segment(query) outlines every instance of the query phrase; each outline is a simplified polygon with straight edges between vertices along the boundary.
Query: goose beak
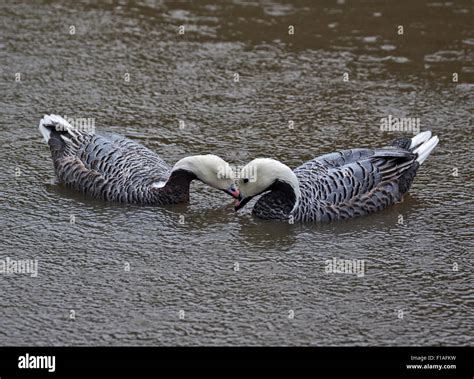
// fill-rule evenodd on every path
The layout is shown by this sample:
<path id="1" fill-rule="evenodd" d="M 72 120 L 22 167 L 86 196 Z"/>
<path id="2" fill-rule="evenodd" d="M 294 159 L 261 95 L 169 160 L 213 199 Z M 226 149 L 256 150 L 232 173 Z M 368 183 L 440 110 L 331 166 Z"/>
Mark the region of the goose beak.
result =
<path id="1" fill-rule="evenodd" d="M 235 184 L 232 184 L 230 187 L 225 190 L 224 191 L 236 199 L 239 199 L 240 195 L 240 192 L 238 188 L 237 188 Z"/>
<path id="2" fill-rule="evenodd" d="M 240 209 L 244 207 L 252 198 L 253 197 L 245 197 L 240 193 L 234 204 L 234 208 L 236 212 Z"/>

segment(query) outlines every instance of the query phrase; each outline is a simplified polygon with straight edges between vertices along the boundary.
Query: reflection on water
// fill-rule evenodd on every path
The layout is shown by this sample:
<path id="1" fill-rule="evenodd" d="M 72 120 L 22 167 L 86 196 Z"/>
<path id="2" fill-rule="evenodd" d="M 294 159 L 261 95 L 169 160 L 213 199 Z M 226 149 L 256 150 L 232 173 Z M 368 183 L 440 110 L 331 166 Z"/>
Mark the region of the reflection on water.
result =
<path id="1" fill-rule="evenodd" d="M 145 1 L 71 2 L 44 1 L 34 5 L 11 1 L 0 4 L 0 79 L 2 83 L 0 138 L 1 259 L 39 259 L 39 276 L 1 275 L 0 344 L 109 345 L 289 344 L 294 345 L 472 345 L 472 259 L 472 112 L 474 80 L 473 7 L 471 1 L 443 2 L 434 1 L 362 2 L 327 0 L 287 2 L 220 1 L 192 2 Z M 158 208 L 106 204 L 71 192 L 55 184 L 50 155 L 36 127 L 43 114 L 52 112 L 73 118 L 92 117 L 98 130 L 123 134 L 160 153 L 171 164 L 186 155 L 212 152 L 238 166 L 256 157 L 274 157 L 294 167 L 315 156 L 341 148 L 384 145 L 399 134 L 379 129 L 382 117 L 418 117 L 422 130 L 431 129 L 440 137 L 440 145 L 419 172 L 409 196 L 401 204 L 367 218 L 320 225 L 275 223 L 252 218 L 249 207 L 235 215 L 231 198 L 200 183 L 193 183 L 190 204 Z M 325 273 L 325 261 L 332 258 L 365 260 L 365 277 Z"/>

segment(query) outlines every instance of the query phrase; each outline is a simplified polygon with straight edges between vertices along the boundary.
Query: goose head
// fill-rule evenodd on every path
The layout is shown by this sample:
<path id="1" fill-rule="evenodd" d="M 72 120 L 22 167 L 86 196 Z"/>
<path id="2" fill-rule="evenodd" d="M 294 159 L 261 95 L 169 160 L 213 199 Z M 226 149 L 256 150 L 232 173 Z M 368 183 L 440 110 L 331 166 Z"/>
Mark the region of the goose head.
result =
<path id="1" fill-rule="evenodd" d="M 300 196 L 299 183 L 297 178 L 293 171 L 287 166 L 277 160 L 266 158 L 257 158 L 250 162 L 242 168 L 238 176 L 237 184 L 239 192 L 239 196 L 235 203 L 235 210 L 237 211 L 242 208 L 254 197 L 268 191 L 275 190 L 279 188 L 285 187 L 294 193 L 295 201 L 293 209 L 297 206 Z"/>
<path id="2" fill-rule="evenodd" d="M 174 166 L 171 173 L 181 170 L 187 171 L 193 175 L 199 180 L 212 187 L 223 191 L 237 199 L 240 195 L 240 194 L 235 184 L 235 176 L 234 172 L 228 163 L 224 160 L 216 155 L 209 154 L 207 155 L 199 155 L 186 157 L 178 161 Z"/>

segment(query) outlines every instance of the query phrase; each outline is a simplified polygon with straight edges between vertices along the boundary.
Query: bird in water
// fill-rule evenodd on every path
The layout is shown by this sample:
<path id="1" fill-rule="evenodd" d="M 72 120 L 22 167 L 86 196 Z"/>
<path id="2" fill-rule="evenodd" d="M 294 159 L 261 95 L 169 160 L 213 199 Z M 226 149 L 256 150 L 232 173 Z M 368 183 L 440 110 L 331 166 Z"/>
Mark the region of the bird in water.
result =
<path id="1" fill-rule="evenodd" d="M 274 159 L 256 158 L 241 169 L 237 183 L 240 195 L 235 204 L 236 211 L 245 206 L 253 197 L 263 194 L 254 205 L 252 212 L 257 218 L 308 222 L 313 221 L 319 222 L 358 217 L 379 211 L 395 203 L 400 202 L 409 189 L 418 170 L 439 142 L 437 135 L 432 137 L 430 130 L 419 134 L 412 138 L 400 138 L 392 142 L 390 147 L 371 149 L 364 148 L 345 150 L 316 157 L 293 170 L 284 164 Z"/>
<path id="2" fill-rule="evenodd" d="M 46 115 L 40 120 L 39 128 L 51 151 L 55 172 L 59 182 L 68 187 L 95 198 L 113 202 L 144 205 L 163 205 L 189 202 L 189 190 L 191 181 L 197 179 L 238 199 L 239 193 L 235 185 L 234 174 L 229 164 L 216 155 L 200 155 L 184 157 L 171 167 L 158 155 L 145 147 L 125 137 L 114 134 L 100 135 L 74 129 L 68 121 L 57 115 Z"/>

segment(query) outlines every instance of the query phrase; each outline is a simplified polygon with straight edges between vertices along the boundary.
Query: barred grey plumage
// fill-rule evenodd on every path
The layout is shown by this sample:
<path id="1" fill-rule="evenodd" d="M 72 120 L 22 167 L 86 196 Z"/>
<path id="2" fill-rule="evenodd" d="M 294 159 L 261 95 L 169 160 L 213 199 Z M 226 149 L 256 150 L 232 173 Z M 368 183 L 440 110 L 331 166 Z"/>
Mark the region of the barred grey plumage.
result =
<path id="1" fill-rule="evenodd" d="M 280 162 L 270 159 L 256 159 L 242 169 L 243 176 L 248 172 L 256 172 L 256 181 L 252 183 L 244 177 L 237 182 L 242 196 L 236 206 L 236 210 L 241 209 L 253 196 L 270 191 L 259 198 L 254 207 L 252 213 L 259 218 L 268 219 L 303 221 L 326 221 L 356 217 L 375 212 L 402 200 L 403 195 L 408 191 L 419 167 L 438 143 L 438 137 L 431 137 L 431 132 L 422 132 L 412 139 L 404 138 L 394 141 L 390 147 L 375 149 L 352 149 L 324 155 L 309 161 L 292 171 Z"/>
<path id="2" fill-rule="evenodd" d="M 127 138 L 113 134 L 100 135 L 76 130 L 64 119 L 55 115 L 43 116 L 39 127 L 50 148 L 56 174 L 60 182 L 69 187 L 92 197 L 115 202 L 146 205 L 165 205 L 189 201 L 189 188 L 192 180 L 198 179 L 214 187 L 225 191 L 234 196 L 238 195 L 235 191 L 232 171 L 225 161 L 214 155 L 203 155 L 183 158 L 172 168 L 156 154 L 145 147 Z M 227 171 L 228 175 L 218 175 Z"/>

